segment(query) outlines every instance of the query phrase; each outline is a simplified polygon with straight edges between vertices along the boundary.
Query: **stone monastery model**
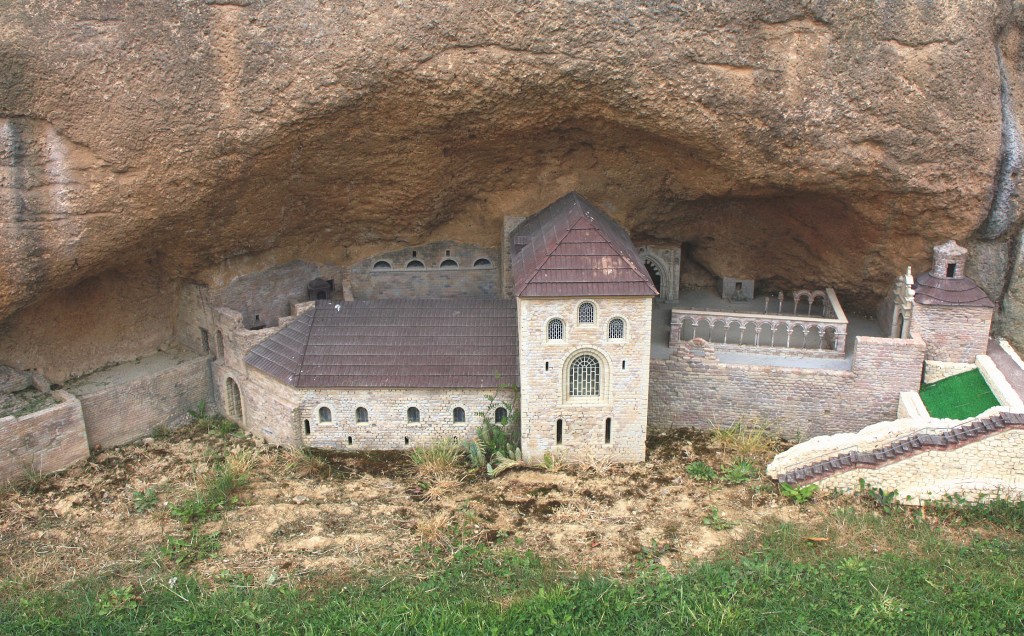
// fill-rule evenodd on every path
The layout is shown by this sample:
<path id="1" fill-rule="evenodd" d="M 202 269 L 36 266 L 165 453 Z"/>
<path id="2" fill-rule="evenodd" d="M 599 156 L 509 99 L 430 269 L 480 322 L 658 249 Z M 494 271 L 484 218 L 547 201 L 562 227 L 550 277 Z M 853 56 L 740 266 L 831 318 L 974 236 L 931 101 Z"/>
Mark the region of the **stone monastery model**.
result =
<path id="1" fill-rule="evenodd" d="M 510 398 L 509 387 L 519 388 L 520 430 L 524 459 L 538 462 L 548 451 L 568 458 L 592 455 L 626 463 L 644 461 L 647 429 L 731 423 L 758 414 L 791 439 L 852 430 L 896 416 L 901 393 L 919 389 L 925 359 L 954 364 L 970 362 L 986 349 L 993 304 L 965 274 L 966 251 L 951 243 L 936 248 L 934 269 L 914 282 L 901 276 L 875 322 L 848 320 L 831 288 L 754 297 L 754 281 L 724 278 L 721 294 L 679 294 L 679 248 L 634 246 L 621 226 L 577 193 L 570 193 L 530 218 L 506 218 L 500 282 L 491 263 L 495 255 L 473 255 L 471 273 L 491 272 L 491 282 L 406 284 L 402 275 L 457 274 L 459 264 L 451 255 L 462 246 L 428 246 L 367 260 L 348 275 L 362 299 L 336 298 L 322 278 L 309 283 L 308 293 L 322 298 L 295 307 L 295 318 L 282 318 L 277 329 L 250 330 L 236 312 L 215 312 L 216 341 L 229 332 L 236 344 L 214 362 L 214 381 L 222 408 L 253 431 L 277 443 L 341 449 L 402 449 L 442 438 L 472 438 L 482 412 L 500 421 L 509 414 L 500 401 Z M 406 297 L 388 297 L 397 287 Z M 441 264 L 428 269 L 428 257 Z"/>
<path id="2" fill-rule="evenodd" d="M 644 461 L 648 429 L 728 425 L 753 418 L 791 440 L 850 433 L 909 414 L 926 423 L 928 416 L 917 392 L 923 382 L 979 366 L 1002 403 L 1018 409 L 1020 401 L 987 357 L 994 304 L 966 274 L 967 251 L 951 241 L 935 248 L 932 270 L 914 279 L 909 269 L 897 278 L 874 319 L 847 317 L 833 289 L 760 290 L 751 279 L 721 277 L 719 289 L 687 289 L 682 283 L 683 254 L 679 245 L 634 245 L 621 225 L 577 193 L 569 193 L 530 217 L 506 217 L 500 250 L 450 241 L 388 251 L 344 267 L 297 261 L 241 276 L 223 285 L 187 284 L 179 297 L 174 346 L 138 363 L 142 372 L 99 371 L 50 394 L 50 406 L 35 413 L 0 418 L 0 479 L 16 474 L 29 461 L 39 470 L 57 470 L 88 454 L 90 448 L 120 444 L 140 438 L 204 401 L 271 444 L 352 450 L 406 449 L 441 439 L 473 437 L 483 415 L 518 426 L 525 460 L 535 462 L 550 453 L 566 458 L 601 458 L 619 462 Z M 816 476 L 829 461 L 798 445 L 771 475 L 804 480 Z M 40 392 L 50 390 L 42 376 L 31 379 Z M 28 384 L 27 373 L 0 384 Z M 989 427 L 1016 426 L 1012 417 Z"/>

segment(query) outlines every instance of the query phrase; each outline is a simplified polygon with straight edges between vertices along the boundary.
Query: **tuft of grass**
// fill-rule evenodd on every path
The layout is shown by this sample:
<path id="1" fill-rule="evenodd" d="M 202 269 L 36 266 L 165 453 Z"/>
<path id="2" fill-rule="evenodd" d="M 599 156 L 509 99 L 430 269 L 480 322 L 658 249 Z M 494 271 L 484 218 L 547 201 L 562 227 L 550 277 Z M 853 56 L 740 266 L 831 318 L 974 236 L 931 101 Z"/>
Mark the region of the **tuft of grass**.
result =
<path id="1" fill-rule="evenodd" d="M 239 503 L 235 493 L 248 483 L 253 454 L 240 458 L 230 458 L 216 468 L 206 477 L 194 496 L 178 504 L 172 504 L 169 508 L 170 515 L 184 523 L 202 523 L 214 517 L 223 511 L 234 507 Z"/>
<path id="2" fill-rule="evenodd" d="M 143 513 L 153 508 L 159 503 L 156 491 L 152 488 L 148 488 L 143 491 L 134 491 L 132 497 L 134 510 L 138 513 Z"/>
<path id="3" fill-rule="evenodd" d="M 757 421 L 741 421 L 731 426 L 714 428 L 711 433 L 711 445 L 721 448 L 727 460 L 734 462 L 742 460 L 760 464 L 766 464 L 778 452 L 782 445 L 781 440 L 769 431 L 767 424 Z"/>
<path id="4" fill-rule="evenodd" d="M 296 476 L 302 478 L 309 478 L 314 477 L 324 479 L 329 479 L 332 474 L 332 467 L 327 459 L 308 448 L 289 450 L 287 462 L 287 469 Z"/>
<path id="5" fill-rule="evenodd" d="M 163 544 L 160 549 L 160 554 L 164 559 L 182 567 L 194 564 L 214 556 L 220 550 L 219 532 L 203 533 L 196 528 L 192 528 L 187 536 L 179 537 L 167 535 Z"/>
<path id="6" fill-rule="evenodd" d="M 759 471 L 755 465 L 746 460 L 739 460 L 725 469 L 721 476 L 722 480 L 729 484 L 733 485 L 746 483 L 758 477 Z"/>
<path id="7" fill-rule="evenodd" d="M 721 516 L 717 507 L 711 507 L 709 510 L 709 514 L 702 519 L 702 524 L 711 528 L 717 531 L 727 530 L 737 526 L 738 523 L 727 520 Z"/>
<path id="8" fill-rule="evenodd" d="M 709 465 L 698 460 L 687 465 L 685 469 L 686 473 L 692 478 L 698 481 L 714 481 L 718 476 L 717 472 Z"/>
<path id="9" fill-rule="evenodd" d="M 446 481 L 457 480 L 464 464 L 465 451 L 463 445 L 454 440 L 439 440 L 428 445 L 412 449 L 409 453 L 409 457 L 418 478 L 431 484 Z"/>

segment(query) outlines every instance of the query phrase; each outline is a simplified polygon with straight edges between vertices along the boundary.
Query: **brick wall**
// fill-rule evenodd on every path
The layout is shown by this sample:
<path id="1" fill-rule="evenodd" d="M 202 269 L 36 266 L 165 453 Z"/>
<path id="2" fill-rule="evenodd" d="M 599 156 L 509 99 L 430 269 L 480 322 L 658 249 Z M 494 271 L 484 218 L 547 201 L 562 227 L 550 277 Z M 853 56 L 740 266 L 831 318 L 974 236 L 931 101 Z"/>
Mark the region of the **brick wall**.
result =
<path id="1" fill-rule="evenodd" d="M 962 363 L 973 363 L 977 355 L 986 354 L 993 310 L 989 308 L 967 307 L 952 307 L 914 304 L 911 328 L 913 334 L 924 340 L 927 346 L 926 359 Z"/>
<path id="2" fill-rule="evenodd" d="M 52 394 L 62 402 L 46 409 L 17 418 L 7 417 L 0 419 L 0 482 L 23 477 L 28 470 L 47 472 L 60 470 L 88 456 L 89 449 L 82 409 L 76 397 L 64 391 L 56 391 Z"/>
<path id="3" fill-rule="evenodd" d="M 395 298 L 427 298 L 469 296 L 499 296 L 501 291 L 500 251 L 451 241 L 444 241 L 380 254 L 352 265 L 345 273 L 355 300 L 367 300 Z M 421 261 L 425 267 L 421 269 L 407 269 L 406 264 L 413 260 Z M 440 268 L 441 263 L 448 259 L 456 261 L 458 268 Z M 391 269 L 374 269 L 373 264 L 379 261 L 389 262 Z M 485 267 L 473 267 L 478 259 L 487 259 L 490 264 Z"/>
<path id="4" fill-rule="evenodd" d="M 173 426 L 181 421 L 188 411 L 211 399 L 209 366 L 207 357 L 197 357 L 165 370 L 124 383 L 102 388 L 79 397 L 86 424 L 89 442 L 93 446 L 109 447 L 128 443 L 148 435 L 159 426 Z"/>
<path id="5" fill-rule="evenodd" d="M 679 343 L 668 360 L 652 360 L 650 384 L 650 427 L 655 428 L 697 427 L 706 428 L 753 420 L 763 421 L 787 439 L 804 439 L 818 435 L 858 430 L 870 424 L 896 417 L 900 392 L 918 390 L 925 346 L 919 338 L 905 339 L 857 337 L 852 369 L 848 371 L 724 364 L 717 360 L 714 346 L 700 340 Z"/>
<path id="6" fill-rule="evenodd" d="M 304 390 L 296 392 L 300 397 L 299 419 L 302 432 L 308 421 L 310 433 L 303 436 L 305 445 L 314 447 L 355 450 L 399 450 L 427 444 L 438 439 L 472 439 L 481 421 L 480 413 L 489 409 L 493 421 L 493 409 L 511 399 L 511 391 L 500 395 L 498 389 L 335 389 L 330 390 Z M 366 408 L 368 417 L 366 423 L 356 422 L 356 411 L 358 407 Z M 319 409 L 326 406 L 331 412 L 331 422 L 320 422 Z M 408 410 L 411 406 L 419 410 L 419 423 L 408 422 Z M 465 422 L 454 422 L 453 411 L 458 406 L 464 410 Z M 488 395 L 495 395 L 499 398 L 491 405 Z"/>
<path id="7" fill-rule="evenodd" d="M 530 299 L 518 298 L 522 431 L 523 455 L 529 461 L 540 461 L 547 451 L 568 458 L 599 457 L 621 462 L 642 462 L 645 458 L 648 411 L 648 380 L 650 368 L 651 298 L 590 298 L 595 305 L 595 321 L 591 324 L 579 324 L 577 318 L 578 299 Z M 591 353 L 601 361 L 601 398 L 590 401 L 566 398 L 567 365 L 582 352 Z M 626 337 L 621 340 L 609 340 L 608 323 L 614 316 L 626 319 Z M 562 340 L 547 340 L 547 322 L 553 318 L 563 319 L 566 334 Z M 611 444 L 604 444 L 606 418 L 612 421 Z M 556 446 L 557 420 L 563 421 L 563 442 Z"/>

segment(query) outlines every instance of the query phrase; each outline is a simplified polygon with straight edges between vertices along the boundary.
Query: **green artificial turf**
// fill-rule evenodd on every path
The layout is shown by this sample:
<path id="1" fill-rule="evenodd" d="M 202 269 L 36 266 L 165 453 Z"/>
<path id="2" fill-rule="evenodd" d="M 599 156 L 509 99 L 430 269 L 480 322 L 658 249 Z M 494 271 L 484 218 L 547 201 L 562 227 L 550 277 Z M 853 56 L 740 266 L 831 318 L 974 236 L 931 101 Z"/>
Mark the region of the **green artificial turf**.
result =
<path id="1" fill-rule="evenodd" d="M 937 418 L 964 419 L 973 417 L 999 404 L 979 370 L 975 369 L 970 371 L 952 376 L 934 383 L 922 385 L 920 395 L 930 415 Z"/>

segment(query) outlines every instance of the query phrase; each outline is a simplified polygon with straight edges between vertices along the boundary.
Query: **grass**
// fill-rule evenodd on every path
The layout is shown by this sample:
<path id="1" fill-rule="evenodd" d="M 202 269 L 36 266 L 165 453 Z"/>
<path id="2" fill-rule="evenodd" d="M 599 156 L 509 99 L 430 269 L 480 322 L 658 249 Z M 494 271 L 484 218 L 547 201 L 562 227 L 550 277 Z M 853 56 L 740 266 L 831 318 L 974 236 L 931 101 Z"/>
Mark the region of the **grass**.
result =
<path id="1" fill-rule="evenodd" d="M 233 455 L 228 455 L 222 463 L 216 466 L 201 483 L 194 496 L 180 503 L 172 504 L 169 508 L 170 515 L 184 523 L 202 523 L 213 518 L 222 511 L 230 509 L 239 503 L 235 494 L 248 483 L 250 470 L 256 454 L 251 451 L 243 451 Z"/>
<path id="2" fill-rule="evenodd" d="M 743 460 L 757 464 L 766 464 L 780 450 L 781 444 L 779 438 L 770 432 L 767 424 L 759 421 L 741 421 L 731 426 L 717 427 L 711 431 L 710 445 L 720 448 L 729 460 L 735 462 Z"/>
<path id="3" fill-rule="evenodd" d="M 979 370 L 975 369 L 970 371 L 952 376 L 934 383 L 923 385 L 920 391 L 921 398 L 932 417 L 962 420 L 973 417 L 999 404 Z"/>
<path id="4" fill-rule="evenodd" d="M 507 542 L 494 547 L 468 545 L 453 553 L 443 549 L 419 569 L 371 579 L 336 581 L 325 577 L 299 585 L 296 581 L 262 585 L 247 581 L 202 584 L 184 575 L 126 585 L 125 579 L 91 580 L 51 594 L 0 588 L 0 624 L 4 633 L 93 634 L 253 634 L 257 633 L 432 634 L 818 634 L 886 634 L 1021 633 L 1024 629 L 1024 543 L 1018 533 L 996 524 L 978 507 L 963 533 L 950 533 L 933 520 L 912 514 L 878 515 L 868 508 L 838 508 L 816 525 L 804 526 L 778 522 L 712 560 L 695 561 L 684 572 L 670 573 L 656 564 L 661 545 L 643 551 L 635 569 L 619 576 L 590 572 L 568 573 Z M 827 541 L 811 542 L 807 537 L 824 537 Z"/>
<path id="5" fill-rule="evenodd" d="M 409 457 L 419 478 L 428 483 L 457 480 L 459 473 L 463 472 L 465 453 L 463 446 L 457 440 L 440 440 L 425 446 L 417 447 L 409 452 Z"/>

